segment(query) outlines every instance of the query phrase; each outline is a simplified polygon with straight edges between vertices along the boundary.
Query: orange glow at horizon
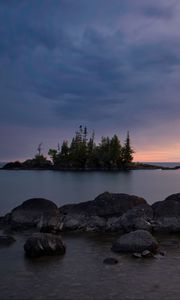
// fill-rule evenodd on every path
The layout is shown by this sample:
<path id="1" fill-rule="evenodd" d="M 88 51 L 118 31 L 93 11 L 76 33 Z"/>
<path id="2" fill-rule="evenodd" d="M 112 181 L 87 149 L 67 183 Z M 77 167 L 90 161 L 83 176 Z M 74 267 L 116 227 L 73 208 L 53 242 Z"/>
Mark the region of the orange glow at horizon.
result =
<path id="1" fill-rule="evenodd" d="M 170 147 L 168 147 L 168 150 L 164 150 L 164 148 L 152 149 L 153 150 L 142 149 L 139 151 L 137 150 L 134 154 L 134 161 L 137 162 L 180 162 L 180 145 L 174 145 Z"/>

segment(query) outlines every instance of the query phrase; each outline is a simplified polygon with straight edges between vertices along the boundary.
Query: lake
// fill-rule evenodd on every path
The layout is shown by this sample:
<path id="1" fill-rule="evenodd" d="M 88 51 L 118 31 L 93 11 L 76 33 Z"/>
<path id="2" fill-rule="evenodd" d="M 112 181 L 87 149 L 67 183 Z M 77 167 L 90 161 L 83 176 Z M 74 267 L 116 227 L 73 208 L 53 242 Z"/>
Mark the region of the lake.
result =
<path id="1" fill-rule="evenodd" d="M 17 240 L 11 247 L 0 248 L 0 300 L 12 299 L 16 300 L 43 299 L 81 300 L 102 299 L 152 300 L 166 299 L 176 300 L 180 299 L 179 277 L 180 273 L 180 238 L 176 236 L 169 236 L 168 240 L 177 240 L 176 246 L 164 247 L 167 253 L 164 257 L 157 259 L 147 259 L 137 260 L 127 255 L 119 255 L 111 253 L 111 245 L 117 234 L 73 233 L 62 235 L 68 249 L 64 257 L 42 258 L 34 261 L 28 260 L 24 257 L 23 245 L 26 239 L 26 235 L 14 235 Z M 53 201 L 59 206 L 66 203 L 75 203 L 92 199 L 104 191 L 116 192 L 133 194 L 144 197 L 150 203 L 163 199 L 173 193 L 180 192 L 180 170 L 167 171 L 163 170 L 142 170 L 126 172 L 66 172 L 44 171 L 1 171 L 0 170 L 0 215 L 6 213 L 26 199 L 33 197 L 44 197 Z M 103 264 L 103 259 L 110 256 L 118 258 L 119 262 L 116 266 L 107 266 Z M 158 240 L 163 241 L 165 236 L 157 236 Z"/>
<path id="2" fill-rule="evenodd" d="M 53 201 L 59 206 L 60 206 L 66 203 L 75 203 L 92 199 L 94 199 L 97 195 L 106 191 L 113 192 L 133 194 L 144 197 L 149 203 L 152 203 L 163 199 L 170 194 L 180 192 L 180 170 L 137 170 L 126 172 L 70 172 L 48 171 L 10 171 L 0 170 L 0 189 L 1 193 L 0 210 L 0 215 L 10 211 L 13 208 L 29 198 L 36 197 L 43 197 Z"/>

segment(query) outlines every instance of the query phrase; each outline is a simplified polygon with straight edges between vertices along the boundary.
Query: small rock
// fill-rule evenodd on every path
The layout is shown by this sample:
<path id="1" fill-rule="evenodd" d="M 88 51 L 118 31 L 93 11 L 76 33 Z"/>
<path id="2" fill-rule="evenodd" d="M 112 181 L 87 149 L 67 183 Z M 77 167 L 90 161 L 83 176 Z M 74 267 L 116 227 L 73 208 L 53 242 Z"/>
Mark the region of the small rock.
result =
<path id="1" fill-rule="evenodd" d="M 118 260 L 115 258 L 110 257 L 105 259 L 104 259 L 103 263 L 109 265 L 113 265 L 118 263 Z"/>
<path id="2" fill-rule="evenodd" d="M 138 230 L 122 235 L 119 239 L 114 242 L 112 246 L 112 250 L 115 252 L 123 252 L 128 253 L 126 252 L 134 253 L 138 252 L 139 253 L 143 252 L 144 250 L 148 250 L 154 253 L 156 253 L 157 252 L 158 244 L 156 240 L 150 233 L 150 232 L 143 230 Z"/>
<path id="3" fill-rule="evenodd" d="M 146 258 L 149 257 L 153 257 L 152 251 L 151 253 L 149 250 L 145 250 L 142 252 L 142 256 Z"/>
<path id="4" fill-rule="evenodd" d="M 132 256 L 136 258 L 141 258 L 142 257 L 141 253 L 133 253 Z"/>

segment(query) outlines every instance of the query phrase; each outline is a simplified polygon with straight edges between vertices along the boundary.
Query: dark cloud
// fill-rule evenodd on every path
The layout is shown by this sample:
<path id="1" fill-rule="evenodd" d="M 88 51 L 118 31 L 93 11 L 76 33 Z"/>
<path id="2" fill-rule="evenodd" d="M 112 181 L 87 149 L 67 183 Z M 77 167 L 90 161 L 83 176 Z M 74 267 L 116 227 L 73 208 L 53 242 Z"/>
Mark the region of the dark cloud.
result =
<path id="1" fill-rule="evenodd" d="M 165 120 L 167 125 L 172 120 L 178 120 L 180 111 L 178 100 L 179 90 L 179 75 L 180 55 L 178 2 L 167 0 L 160 1 L 150 0 L 126 0 L 116 1 L 102 0 L 94 1 L 80 0 L 76 1 L 70 0 L 52 1 L 48 0 L 26 1 L 0 1 L 0 96 L 1 102 L 0 119 L 2 125 L 17 126 L 26 126 L 30 128 L 63 128 L 67 130 L 82 122 L 101 128 L 109 127 L 116 132 L 116 128 L 137 130 L 151 126 L 156 126 Z"/>

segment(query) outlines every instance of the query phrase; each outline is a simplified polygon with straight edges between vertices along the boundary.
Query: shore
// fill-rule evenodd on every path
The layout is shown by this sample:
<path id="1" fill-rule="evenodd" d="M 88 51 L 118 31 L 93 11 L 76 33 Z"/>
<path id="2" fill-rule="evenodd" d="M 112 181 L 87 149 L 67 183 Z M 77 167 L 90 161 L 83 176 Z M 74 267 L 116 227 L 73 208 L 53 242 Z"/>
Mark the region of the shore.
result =
<path id="1" fill-rule="evenodd" d="M 16 162 L 10 162 L 1 167 L 0 170 L 41 170 L 64 171 L 74 171 L 72 172 L 80 171 L 85 172 L 100 171 L 105 172 L 109 171 L 118 172 L 122 171 L 139 170 L 176 170 L 180 169 L 180 165 L 174 166 L 173 167 L 156 165 L 145 163 L 134 163 L 127 165 L 129 166 L 124 166 L 120 168 L 115 167 L 113 168 L 73 168 L 59 168 L 49 163 L 48 165 L 33 166 L 29 165 L 29 166 L 24 165 L 24 163 Z"/>

